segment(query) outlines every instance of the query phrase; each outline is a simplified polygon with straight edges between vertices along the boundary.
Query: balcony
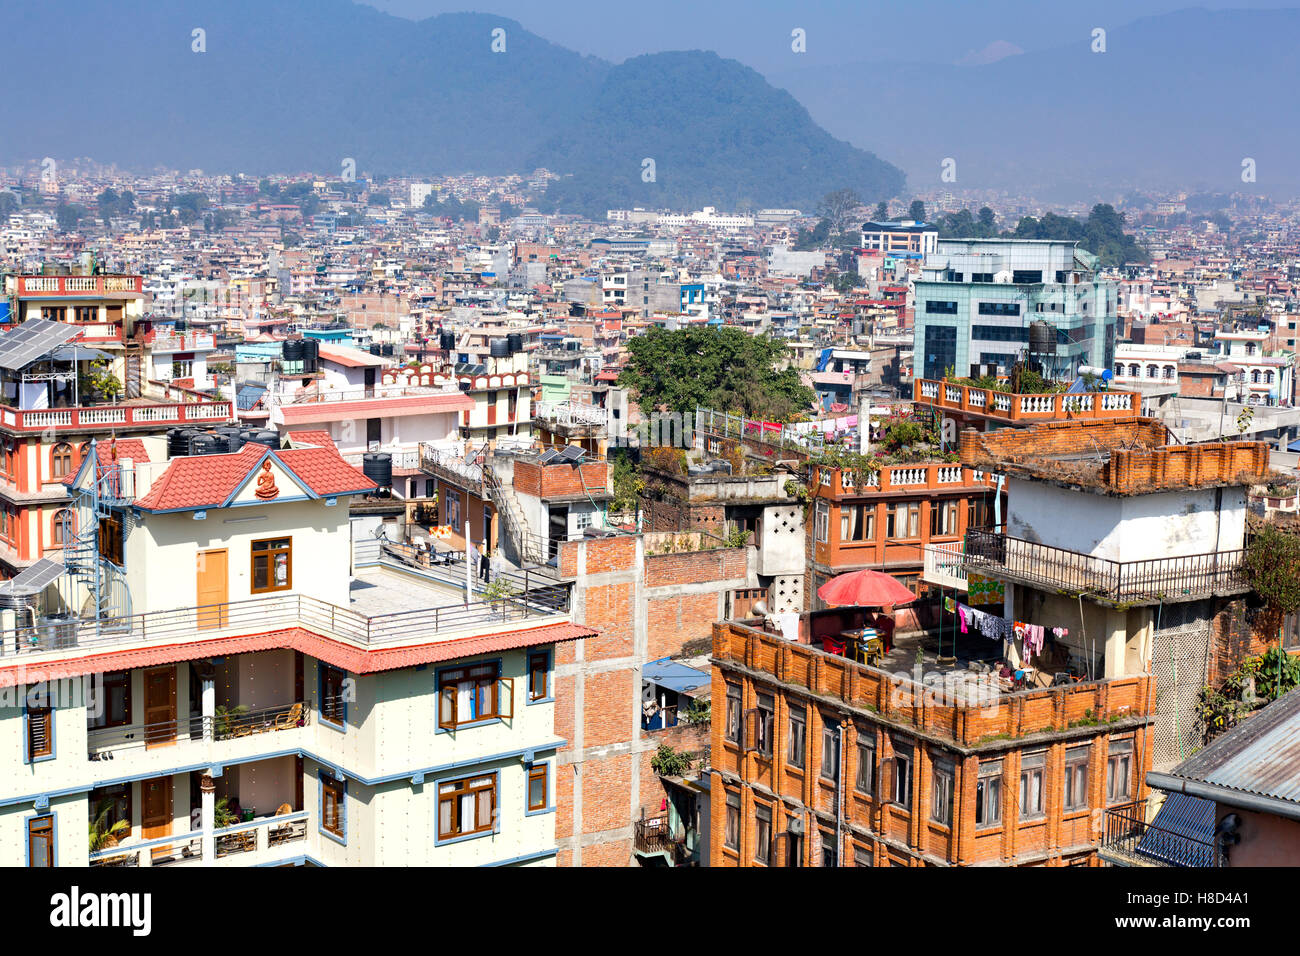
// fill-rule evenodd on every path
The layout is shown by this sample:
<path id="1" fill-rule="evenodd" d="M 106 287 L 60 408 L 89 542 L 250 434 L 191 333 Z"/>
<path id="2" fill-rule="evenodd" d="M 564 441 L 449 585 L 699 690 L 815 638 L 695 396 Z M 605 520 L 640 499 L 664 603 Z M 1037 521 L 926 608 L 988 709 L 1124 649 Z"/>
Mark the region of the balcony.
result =
<path id="1" fill-rule="evenodd" d="M 1134 392 L 1110 391 L 1103 392 L 1015 394 L 931 379 L 914 379 L 914 402 L 940 410 L 969 413 L 1016 425 L 1071 419 L 1103 419 L 1131 418 L 1141 412 L 1141 394 Z"/>
<path id="2" fill-rule="evenodd" d="M 680 866 L 688 864 L 692 859 L 694 854 L 689 844 L 687 831 L 683 831 L 673 834 L 669 818 L 665 814 L 651 818 L 644 818 L 634 822 L 634 851 L 639 855 L 650 857 L 659 857 L 669 866 Z"/>
<path id="3" fill-rule="evenodd" d="M 1238 594 L 1249 590 L 1244 549 L 1138 561 L 1122 562 L 991 532 L 969 531 L 965 541 L 965 570 L 1037 587 L 1078 594 L 1116 605 L 1138 605 L 1193 600 L 1205 597 Z"/>
<path id="4" fill-rule="evenodd" d="M 964 542 L 952 542 L 927 545 L 924 550 L 922 579 L 929 583 L 945 588 L 950 588 L 965 591 L 969 585 L 965 567 Z"/>
<path id="5" fill-rule="evenodd" d="M 33 297 L 96 297 L 110 295 L 117 297 L 139 297 L 142 293 L 142 276 L 137 275 L 103 276 L 69 276 L 16 276 L 16 293 L 20 298 Z"/>
<path id="6" fill-rule="evenodd" d="M 311 701 L 297 701 L 250 711 L 223 712 L 220 707 L 214 716 L 193 715 L 168 721 L 89 730 L 87 736 L 88 757 L 93 761 L 114 758 L 124 751 L 165 747 L 183 743 L 208 741 L 219 743 L 301 728 L 309 724 L 316 705 Z M 328 700 L 324 705 L 327 713 L 331 705 Z M 284 746 L 282 742 L 266 746 Z M 250 749 L 242 745 L 241 750 Z"/>
<path id="7" fill-rule="evenodd" d="M 899 465 L 884 465 L 874 472 L 862 471 L 824 466 L 813 466 L 810 470 L 810 482 L 819 489 L 819 496 L 848 497 L 900 491 L 951 490 L 976 487 L 993 487 L 994 481 L 992 474 L 957 463 L 935 462 L 918 462 Z"/>
<path id="8" fill-rule="evenodd" d="M 232 403 L 223 401 L 192 401 L 182 403 L 160 404 L 88 406 L 53 409 L 20 409 L 9 407 L 0 408 L 0 426 L 14 431 L 34 433 L 52 431 L 56 433 L 98 430 L 109 431 L 126 427 L 145 427 L 160 428 L 197 423 L 205 426 L 228 421 L 233 417 Z"/>
<path id="9" fill-rule="evenodd" d="M 1224 853 L 1215 843 L 1202 840 L 1146 822 L 1146 802 L 1139 802 L 1108 809 L 1105 813 L 1105 836 L 1098 853 L 1106 862 L 1122 866 L 1154 866 L 1212 868 L 1225 866 Z"/>
<path id="10" fill-rule="evenodd" d="M 146 342 L 154 352 L 194 351 L 211 350 L 215 348 L 215 336 L 210 333 L 191 332 L 177 333 L 151 332 L 144 337 Z"/>
<path id="11" fill-rule="evenodd" d="M 89 854 L 89 866 L 94 867 L 154 867 L 200 863 L 203 859 L 202 830 L 178 836 L 169 836 L 154 840 L 144 841 L 125 847 L 113 847 Z"/>

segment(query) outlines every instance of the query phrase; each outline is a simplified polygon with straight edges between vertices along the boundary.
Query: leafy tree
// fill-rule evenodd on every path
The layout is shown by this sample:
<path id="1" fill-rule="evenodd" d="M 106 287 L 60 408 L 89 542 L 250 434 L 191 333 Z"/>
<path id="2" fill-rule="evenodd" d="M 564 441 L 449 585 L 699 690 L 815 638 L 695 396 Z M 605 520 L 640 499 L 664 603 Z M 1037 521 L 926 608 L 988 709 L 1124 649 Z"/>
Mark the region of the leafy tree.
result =
<path id="1" fill-rule="evenodd" d="M 978 212 L 978 227 L 989 236 L 996 234 L 995 215 L 991 208 L 984 206 Z"/>
<path id="2" fill-rule="evenodd" d="M 1253 538 L 1246 552 L 1245 562 L 1252 587 L 1270 609 L 1282 615 L 1289 614 L 1300 608 L 1300 534 L 1290 533 L 1266 524 Z"/>
<path id="3" fill-rule="evenodd" d="M 846 293 L 857 287 L 862 283 L 858 272 L 848 272 L 837 275 L 834 284 L 837 291 L 842 293 Z"/>
<path id="4" fill-rule="evenodd" d="M 62 232 L 70 232 L 75 230 L 79 222 L 86 214 L 86 209 L 79 204 L 60 203 L 56 208 L 55 215 L 58 229 Z"/>
<path id="5" fill-rule="evenodd" d="M 822 198 L 817 207 L 817 213 L 824 219 L 829 220 L 833 229 L 838 232 L 842 232 L 849 223 L 853 221 L 857 209 L 863 204 L 861 198 L 854 190 L 845 188 L 828 193 Z"/>
<path id="6" fill-rule="evenodd" d="M 874 220 L 880 222 L 888 221 L 888 203 L 885 201 L 879 201 L 876 206 L 874 216 Z"/>
<path id="7" fill-rule="evenodd" d="M 613 498 L 611 502 L 611 510 L 618 512 L 634 512 L 639 506 L 639 501 L 645 489 L 645 481 L 636 466 L 628 449 L 616 449 L 611 452 L 613 463 L 612 479 L 613 489 Z"/>
<path id="8" fill-rule="evenodd" d="M 908 218 L 917 222 L 924 222 L 926 218 L 925 215 L 925 205 L 922 200 L 916 199 L 911 202 L 908 213 Z"/>
<path id="9" fill-rule="evenodd" d="M 630 389 L 645 411 L 663 407 L 687 415 L 698 406 L 734 411 L 749 416 L 780 420 L 805 411 L 813 402 L 813 391 L 801 383 L 798 371 L 791 367 L 776 370 L 786 357 L 786 344 L 769 336 L 752 336 L 736 327 L 687 328 L 671 332 L 656 328 L 628 343 L 629 361 L 619 376 L 619 384 Z"/>
<path id="10" fill-rule="evenodd" d="M 12 192 L 6 190 L 0 192 L 0 222 L 7 220 L 10 216 L 17 212 L 19 205 L 18 197 Z"/>
<path id="11" fill-rule="evenodd" d="M 828 243 L 831 231 L 831 223 L 829 219 L 821 219 L 814 229 L 810 230 L 802 228 L 799 230 L 793 247 L 794 251 L 811 251 L 822 247 Z"/>
<path id="12" fill-rule="evenodd" d="M 175 194 L 168 206 L 173 209 L 182 224 L 189 224 L 199 220 L 210 204 L 208 199 L 204 194 L 196 192 Z"/>

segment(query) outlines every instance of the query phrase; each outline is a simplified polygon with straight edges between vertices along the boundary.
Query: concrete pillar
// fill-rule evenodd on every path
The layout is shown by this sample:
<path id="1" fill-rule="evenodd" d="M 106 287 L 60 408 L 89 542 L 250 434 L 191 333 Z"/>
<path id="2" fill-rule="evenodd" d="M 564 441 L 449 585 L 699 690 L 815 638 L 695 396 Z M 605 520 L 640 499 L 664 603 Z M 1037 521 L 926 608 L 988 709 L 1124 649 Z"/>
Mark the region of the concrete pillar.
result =
<path id="1" fill-rule="evenodd" d="M 1004 582 L 1004 600 L 1002 616 L 1007 619 L 1013 621 L 1017 619 L 1015 607 L 1015 591 L 1016 585 L 1010 582 Z M 1008 663 L 1013 669 L 1021 667 L 1022 661 L 1019 647 L 1014 639 L 1003 644 Z"/>
<path id="2" fill-rule="evenodd" d="M 201 694 L 201 714 L 203 719 L 204 739 L 210 743 L 213 738 L 215 710 L 215 688 L 214 673 L 211 669 L 201 674 L 202 681 Z"/>
<path id="3" fill-rule="evenodd" d="M 1105 647 L 1104 676 L 1108 679 L 1121 676 L 1125 673 L 1126 646 L 1128 633 L 1127 628 L 1127 615 L 1125 611 L 1108 608 L 1105 615 Z"/>
<path id="4" fill-rule="evenodd" d="M 203 775 L 200 782 L 201 800 L 201 835 L 202 858 L 203 865 L 210 866 L 215 863 L 215 784 L 210 772 Z"/>

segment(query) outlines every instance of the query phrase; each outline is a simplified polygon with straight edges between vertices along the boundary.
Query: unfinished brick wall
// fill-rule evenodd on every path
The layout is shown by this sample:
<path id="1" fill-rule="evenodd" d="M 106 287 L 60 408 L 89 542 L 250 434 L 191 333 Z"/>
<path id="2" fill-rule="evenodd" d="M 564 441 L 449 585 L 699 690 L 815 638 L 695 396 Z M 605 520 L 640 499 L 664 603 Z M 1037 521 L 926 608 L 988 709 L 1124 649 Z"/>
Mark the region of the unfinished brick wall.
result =
<path id="1" fill-rule="evenodd" d="M 1269 448 L 1264 442 L 1226 442 L 1191 445 L 1166 445 L 1166 427 L 1156 419 L 1134 418 L 1107 422 L 1055 422 L 1018 430 L 1006 429 L 985 434 L 968 429 L 961 433 L 959 448 L 962 462 L 976 467 L 1021 471 L 1037 477 L 1069 481 L 1122 494 L 1135 494 L 1161 489 L 1220 484 L 1249 484 L 1264 478 L 1269 472 Z M 1095 462 L 1062 459 L 1091 451 L 1110 456 L 1099 468 Z"/>
<path id="2" fill-rule="evenodd" d="M 519 461 L 514 464 L 513 486 L 521 492 L 535 497 L 552 498 L 575 496 L 604 491 L 610 486 L 612 469 L 607 461 L 594 461 L 575 466 L 567 464 L 553 465 L 542 465 L 538 462 Z"/>

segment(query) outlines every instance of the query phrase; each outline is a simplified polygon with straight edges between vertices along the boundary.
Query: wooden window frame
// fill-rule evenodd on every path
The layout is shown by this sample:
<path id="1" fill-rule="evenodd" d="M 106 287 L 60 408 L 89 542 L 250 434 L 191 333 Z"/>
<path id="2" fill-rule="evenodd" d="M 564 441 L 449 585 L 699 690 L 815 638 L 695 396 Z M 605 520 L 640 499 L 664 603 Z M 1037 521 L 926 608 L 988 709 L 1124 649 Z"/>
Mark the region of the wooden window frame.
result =
<path id="1" fill-rule="evenodd" d="M 475 662 L 441 669 L 437 674 L 438 697 L 438 727 L 440 731 L 449 731 L 467 726 L 505 719 L 512 716 L 513 678 L 501 676 L 501 660 Z M 461 684 L 472 684 L 472 716 L 463 717 L 460 713 L 460 688 Z M 480 695 L 487 693 L 486 702 Z"/>
<path id="2" fill-rule="evenodd" d="M 28 704 L 24 710 L 24 732 L 25 762 L 29 763 L 53 758 L 55 752 L 54 741 L 54 709 L 47 705 L 35 706 Z M 44 743 L 38 751 L 35 732 L 38 727 L 44 728 Z"/>
<path id="3" fill-rule="evenodd" d="M 75 453 L 71 444 L 67 442 L 60 442 L 51 448 L 51 479 L 62 479 L 72 474 Z"/>
<path id="4" fill-rule="evenodd" d="M 843 755 L 841 751 L 841 737 L 836 732 L 839 726 L 822 715 L 822 749 L 819 775 L 822 780 L 838 783 L 842 771 Z M 831 775 L 827 773 L 828 756 L 833 753 L 834 757 L 834 764 Z"/>
<path id="5" fill-rule="evenodd" d="M 258 539 L 250 542 L 250 571 L 249 588 L 250 594 L 264 594 L 291 590 L 293 585 L 293 556 L 292 536 Z M 286 554 L 286 581 L 282 586 L 275 583 L 276 556 Z M 267 563 L 267 586 L 257 586 L 257 568 L 259 559 L 265 559 Z M 278 542 L 286 542 L 281 546 Z M 267 546 L 259 549 L 259 545 Z"/>
<path id="6" fill-rule="evenodd" d="M 549 780 L 549 766 L 543 762 L 532 766 L 528 769 L 526 798 L 527 810 L 531 812 L 535 812 L 548 809 L 550 805 Z M 533 800 L 533 783 L 540 780 L 542 789 L 542 799 L 540 804 L 535 804 Z"/>
<path id="7" fill-rule="evenodd" d="M 977 772 L 975 812 L 975 822 L 978 829 L 1001 827 L 1003 816 L 1003 765 L 1001 760 L 981 762 Z M 989 813 L 990 802 L 993 802 L 993 814 Z"/>
<path id="8" fill-rule="evenodd" d="M 55 863 L 55 817 L 51 812 L 28 818 L 27 823 L 27 867 L 32 868 L 37 867 L 34 839 L 38 836 L 46 836 L 48 840 L 48 851 L 45 855 L 46 863 L 41 866 L 53 867 Z"/>
<path id="9" fill-rule="evenodd" d="M 346 723 L 346 700 L 344 700 L 344 689 L 347 678 L 346 671 L 320 661 L 318 665 L 318 676 L 320 696 L 318 708 L 320 721 L 338 727 L 344 727 Z M 336 687 L 338 693 L 328 693 Z M 338 675 L 336 681 L 334 675 Z"/>
<path id="10" fill-rule="evenodd" d="M 1110 749 L 1107 756 L 1106 795 L 1107 805 L 1129 802 L 1133 798 L 1134 766 L 1134 753 L 1133 739 L 1110 740 Z M 1121 763 L 1125 765 L 1124 775 L 1125 781 L 1124 792 L 1115 793 L 1116 766 Z"/>
<path id="11" fill-rule="evenodd" d="M 437 832 L 439 841 L 447 841 L 494 832 L 496 821 L 498 775 L 494 773 L 438 782 Z M 471 796 L 475 817 L 475 827 L 470 830 L 460 829 L 461 801 L 462 796 Z M 490 811 L 486 822 L 478 820 L 480 804 L 479 794 L 490 793 Z M 449 829 L 444 830 L 443 804 L 450 804 Z M 491 781 L 487 783 L 476 783 L 479 781 Z"/>
<path id="12" fill-rule="evenodd" d="M 800 770 L 806 770 L 807 755 L 806 751 L 807 735 L 807 710 L 804 706 L 791 704 L 788 708 L 788 743 L 786 757 L 787 764 Z M 796 724 L 798 728 L 796 733 Z"/>
<path id="13" fill-rule="evenodd" d="M 874 735 L 859 729 L 856 745 L 857 749 L 858 765 L 854 783 L 856 790 L 868 796 L 874 796 L 876 789 L 876 744 Z M 865 767 L 867 776 L 864 789 L 863 772 Z"/>
<path id="14" fill-rule="evenodd" d="M 955 798 L 956 773 L 954 764 L 944 760 L 936 760 L 932 762 L 931 804 L 930 822 L 945 827 L 951 828 L 953 821 Z"/>
<path id="15" fill-rule="evenodd" d="M 732 792 L 726 792 L 724 799 L 724 822 L 723 845 L 728 850 L 739 851 L 741 814 L 740 809 L 740 794 Z"/>
<path id="16" fill-rule="evenodd" d="M 740 685 L 726 682 L 726 704 L 724 734 L 724 738 L 726 742 L 739 745 L 743 743 L 743 730 L 744 726 L 743 711 L 743 691 Z"/>
<path id="17" fill-rule="evenodd" d="M 528 660 L 528 698 L 530 703 L 550 699 L 550 652 L 530 653 Z M 536 679 L 540 674 L 540 692 Z M 539 660 L 541 665 L 537 667 Z"/>
<path id="18" fill-rule="evenodd" d="M 61 547 L 67 546 L 72 542 L 64 538 L 64 523 L 62 517 L 65 513 L 70 516 L 68 527 L 70 536 L 75 539 L 77 526 L 76 513 L 72 508 L 59 508 L 52 514 L 50 540 L 53 545 Z"/>
<path id="19" fill-rule="evenodd" d="M 764 866 L 770 866 L 773 858 L 773 822 L 774 814 L 772 805 L 756 802 L 754 814 L 755 818 L 754 864 Z M 762 832 L 765 825 L 766 835 Z"/>
<path id="20" fill-rule="evenodd" d="M 346 838 L 346 818 L 345 813 L 346 787 L 344 782 L 322 775 L 320 779 L 320 826 L 322 830 L 342 840 Z M 333 817 L 333 825 L 331 825 L 331 817 Z"/>
<path id="21" fill-rule="evenodd" d="M 1062 809 L 1067 812 L 1083 811 L 1089 808 L 1088 784 L 1090 767 L 1091 747 L 1086 745 L 1066 751 L 1062 784 Z M 1082 789 L 1082 803 L 1072 803 L 1073 790 Z M 1080 770 L 1082 774 L 1082 787 L 1076 783 Z"/>
<path id="22" fill-rule="evenodd" d="M 121 671 L 107 672 L 99 676 L 101 689 L 105 694 L 104 711 L 105 718 L 101 720 L 90 714 L 88 707 L 87 722 L 88 729 L 95 730 L 130 725 L 132 720 L 132 671 Z M 115 721 L 107 717 L 109 711 L 107 694 L 110 683 L 123 688 L 124 714 L 123 719 Z"/>
<path id="23" fill-rule="evenodd" d="M 98 525 L 98 552 L 100 556 L 120 567 L 124 567 L 124 525 L 121 517 L 117 513 L 113 512 L 100 517 Z"/>
<path id="24" fill-rule="evenodd" d="M 89 794 L 89 810 L 91 819 L 94 819 L 99 804 L 106 800 L 114 801 L 114 811 L 110 813 L 107 824 L 110 828 L 119 820 L 125 820 L 127 824 L 127 835 L 129 836 L 133 828 L 133 787 L 131 781 L 92 789 Z M 120 790 L 121 794 L 113 793 L 103 793 L 107 790 Z M 117 812 L 120 806 L 121 812 Z"/>

